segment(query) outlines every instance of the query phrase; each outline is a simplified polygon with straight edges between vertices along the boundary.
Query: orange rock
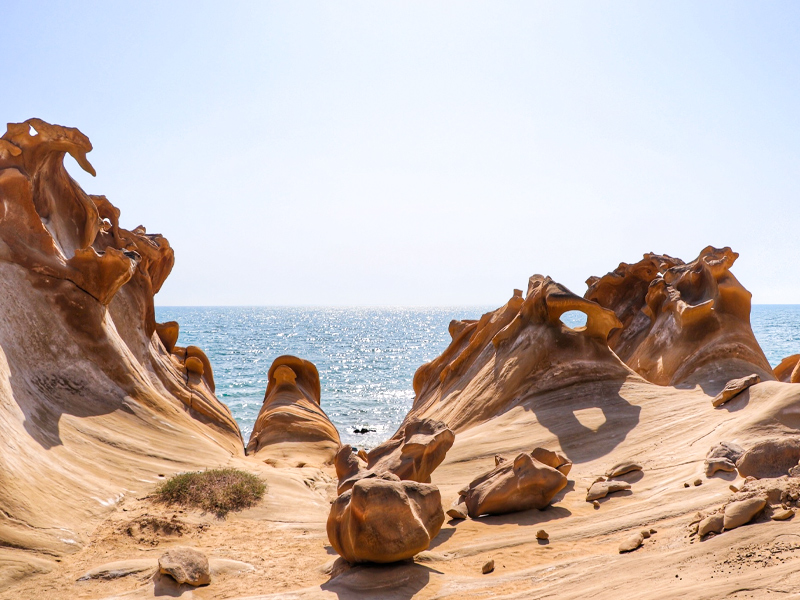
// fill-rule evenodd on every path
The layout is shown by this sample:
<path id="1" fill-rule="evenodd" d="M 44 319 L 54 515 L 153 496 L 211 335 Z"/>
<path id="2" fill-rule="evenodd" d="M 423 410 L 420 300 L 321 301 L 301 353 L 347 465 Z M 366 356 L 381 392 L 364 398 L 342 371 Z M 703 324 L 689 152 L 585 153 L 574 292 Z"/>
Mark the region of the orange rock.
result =
<path id="1" fill-rule="evenodd" d="M 800 383 L 800 353 L 784 358 L 781 362 L 773 371 L 775 378 L 782 382 L 791 383 Z"/>
<path id="2" fill-rule="evenodd" d="M 156 332 L 158 336 L 168 353 L 172 352 L 178 340 L 179 334 L 179 324 L 173 320 L 168 322 L 156 324 Z"/>
<path id="3" fill-rule="evenodd" d="M 611 335 L 609 345 L 624 362 L 651 382 L 661 385 L 672 385 L 683 382 L 718 381 L 720 374 L 728 380 L 756 373 L 764 380 L 773 380 L 772 370 L 753 334 L 750 325 L 751 295 L 729 271 L 738 255 L 729 248 L 717 249 L 709 246 L 702 251 L 696 260 L 688 264 L 667 256 L 647 254 L 642 261 L 633 265 L 621 264 L 617 270 L 600 278 L 594 277 L 586 281 L 589 287 L 585 297 L 615 312 L 622 322 L 622 328 Z"/>
<path id="4" fill-rule="evenodd" d="M 265 458 L 293 460 L 293 454 L 303 454 L 302 462 L 330 463 L 341 446 L 338 432 L 320 405 L 320 383 L 317 369 L 312 362 L 286 355 L 276 358 L 269 370 L 269 381 L 263 405 L 256 420 L 247 448 L 247 453 Z"/>

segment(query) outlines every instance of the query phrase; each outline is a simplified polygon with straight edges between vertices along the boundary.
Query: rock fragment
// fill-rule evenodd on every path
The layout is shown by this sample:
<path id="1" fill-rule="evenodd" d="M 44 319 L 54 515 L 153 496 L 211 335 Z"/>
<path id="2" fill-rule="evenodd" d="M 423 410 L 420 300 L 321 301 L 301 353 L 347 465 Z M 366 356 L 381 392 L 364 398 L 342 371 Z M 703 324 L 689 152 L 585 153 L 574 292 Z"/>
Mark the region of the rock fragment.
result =
<path id="1" fill-rule="evenodd" d="M 740 501 L 732 502 L 725 507 L 724 514 L 724 528 L 727 530 L 734 529 L 747 523 L 763 510 L 766 505 L 766 499 L 762 497 L 756 497 Z"/>
<path id="2" fill-rule="evenodd" d="M 698 478 L 699 479 L 694 480 L 693 484 L 694 486 L 698 486 L 702 485 L 703 482 L 702 479 Z"/>
<path id="3" fill-rule="evenodd" d="M 536 538 L 539 540 L 549 540 L 549 535 L 545 530 L 541 529 L 539 530 L 538 530 L 536 534 Z"/>
<path id="4" fill-rule="evenodd" d="M 194 586 L 208 585 L 211 580 L 208 558 L 200 551 L 184 546 L 177 546 L 170 549 L 158 559 L 160 573 L 173 577 L 178 584 L 185 583 Z"/>
<path id="5" fill-rule="evenodd" d="M 772 514 L 771 519 L 777 521 L 782 521 L 790 519 L 795 515 L 794 510 L 790 509 L 783 509 L 777 511 Z"/>
<path id="6" fill-rule="evenodd" d="M 495 564 L 493 559 L 485 563 L 482 567 L 482 573 L 485 574 L 491 573 L 494 569 Z"/>
<path id="7" fill-rule="evenodd" d="M 717 471 L 732 472 L 736 471 L 736 467 L 735 464 L 726 458 L 717 458 L 713 459 L 708 459 L 705 461 L 706 469 L 706 477 L 712 477 Z"/>
<path id="8" fill-rule="evenodd" d="M 619 545 L 619 553 L 625 553 L 633 551 L 640 547 L 643 544 L 644 538 L 640 532 L 636 532 L 628 535 Z"/>
<path id="9" fill-rule="evenodd" d="M 711 515 L 702 520 L 699 524 L 698 533 L 702 538 L 710 533 L 714 533 L 718 534 L 722 532 L 724 525 L 724 515 L 720 512 Z"/>
<path id="10" fill-rule="evenodd" d="M 609 478 L 617 477 L 631 472 L 637 471 L 641 471 L 643 467 L 639 463 L 631 461 L 624 461 L 619 463 L 610 469 L 605 475 Z"/>
<path id="11" fill-rule="evenodd" d="M 456 502 L 446 511 L 446 515 L 453 519 L 462 520 L 468 518 L 468 513 L 467 508 L 463 501 L 459 497 L 459 501 Z"/>
<path id="12" fill-rule="evenodd" d="M 741 476 L 745 477 L 766 478 L 774 478 L 787 475 L 790 469 L 798 464 L 800 460 L 800 436 L 783 437 L 764 440 L 756 444 L 746 451 L 735 464 Z"/>
<path id="13" fill-rule="evenodd" d="M 588 502 L 600 499 L 605 497 L 610 493 L 632 489 L 630 483 L 619 481 L 606 481 L 604 482 L 596 482 L 592 484 L 587 493 L 586 501 Z"/>
<path id="14" fill-rule="evenodd" d="M 715 459 L 724 458 L 735 464 L 744 453 L 746 451 L 740 446 L 731 442 L 720 442 L 711 448 L 707 454 L 705 459 Z"/>
<path id="15" fill-rule="evenodd" d="M 758 374 L 752 374 L 744 377 L 731 380 L 727 383 L 723 389 L 712 401 L 712 406 L 717 407 L 724 404 L 751 386 L 758 383 L 762 380 Z"/>

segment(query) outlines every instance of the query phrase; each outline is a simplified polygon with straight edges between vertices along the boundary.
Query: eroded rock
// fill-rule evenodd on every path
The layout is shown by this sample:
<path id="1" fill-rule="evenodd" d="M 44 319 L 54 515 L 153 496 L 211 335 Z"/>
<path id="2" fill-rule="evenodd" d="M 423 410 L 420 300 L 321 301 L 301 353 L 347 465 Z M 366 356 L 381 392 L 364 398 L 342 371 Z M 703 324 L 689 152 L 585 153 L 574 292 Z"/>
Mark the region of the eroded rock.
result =
<path id="1" fill-rule="evenodd" d="M 746 451 L 742 447 L 734 443 L 728 442 L 720 442 L 709 450 L 706 456 L 707 460 L 718 459 L 725 459 L 735 464 L 744 453 Z"/>
<path id="2" fill-rule="evenodd" d="M 736 471 L 736 465 L 726 458 L 717 458 L 715 459 L 706 459 L 705 463 L 706 467 L 706 477 L 712 477 L 717 471 L 731 472 Z"/>
<path id="3" fill-rule="evenodd" d="M 619 553 L 624 553 L 631 552 L 639 548 L 644 543 L 644 538 L 641 532 L 636 532 L 630 534 L 623 539 L 619 546 Z"/>
<path id="4" fill-rule="evenodd" d="M 720 392 L 712 401 L 712 406 L 717 407 L 724 404 L 748 388 L 760 382 L 762 378 L 757 374 L 752 374 L 744 377 L 730 380 Z"/>
<path id="5" fill-rule="evenodd" d="M 632 472 L 637 471 L 641 471 L 642 467 L 639 463 L 632 461 L 626 461 L 619 463 L 613 467 L 606 473 L 606 477 L 616 477 Z"/>
<path id="6" fill-rule="evenodd" d="M 789 470 L 800 462 L 800 435 L 781 438 L 774 438 L 761 441 L 749 448 L 739 459 L 736 464 L 737 469 L 742 477 L 773 478 L 788 474 Z"/>
<path id="7" fill-rule="evenodd" d="M 725 507 L 724 514 L 724 528 L 728 530 L 736 528 L 749 522 L 759 513 L 763 510 L 767 502 L 765 497 L 756 497 L 744 500 L 731 502 Z"/>
<path id="8" fill-rule="evenodd" d="M 698 534 L 703 537 L 711 533 L 718 534 L 722 532 L 724 525 L 724 514 L 720 512 L 711 515 L 700 521 L 698 528 Z"/>
<path id="9" fill-rule="evenodd" d="M 178 584 L 185 583 L 194 586 L 208 585 L 211 580 L 208 558 L 201 552 L 190 547 L 177 546 L 170 549 L 158 559 L 160 573 L 173 577 Z"/>
<path id="10" fill-rule="evenodd" d="M 567 478 L 561 471 L 534 458 L 532 453 L 520 453 L 513 461 L 507 460 L 502 461 L 494 468 L 475 479 L 461 493 L 462 499 L 466 506 L 470 517 L 476 518 L 484 514 L 503 514 L 533 509 L 544 509 L 549 505 L 555 495 L 567 485 Z"/>
<path id="11" fill-rule="evenodd" d="M 614 492 L 629 490 L 631 489 L 631 484 L 623 481 L 598 481 L 593 483 L 587 492 L 586 501 L 589 502 L 601 499 Z"/>
<path id="12" fill-rule="evenodd" d="M 361 563 L 365 562 L 386 563 L 407 559 L 428 548 L 430 542 L 438 533 L 444 521 L 440 493 L 434 485 L 410 481 L 402 481 L 392 474 L 383 474 L 376 477 L 356 481 L 350 489 L 339 496 L 332 504 L 327 523 L 327 534 L 332 546 L 341 557 L 352 563 Z"/>

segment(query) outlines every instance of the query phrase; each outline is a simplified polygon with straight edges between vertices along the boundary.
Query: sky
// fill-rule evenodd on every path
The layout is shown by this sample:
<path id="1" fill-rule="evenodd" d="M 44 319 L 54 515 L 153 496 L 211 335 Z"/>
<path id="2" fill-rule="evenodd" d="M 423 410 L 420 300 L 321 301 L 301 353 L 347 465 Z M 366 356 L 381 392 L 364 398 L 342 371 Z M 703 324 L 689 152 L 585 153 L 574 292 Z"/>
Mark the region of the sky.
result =
<path id="1" fill-rule="evenodd" d="M 603 274 L 650 251 L 692 260 L 706 245 L 730 246 L 741 255 L 732 271 L 759 303 L 800 303 L 800 242 L 800 2 L 411 2 L 14 2 L 3 0 L 0 42 L 0 119 L 15 123 L 33 117 L 81 129 L 94 143 L 89 158 L 98 173 L 93 179 L 67 157 L 67 168 L 88 193 L 104 194 L 122 211 L 121 226 L 165 234 L 176 251 L 176 266 L 155 301 L 162 305 L 500 305 L 534 273 L 546 274 L 583 295 L 587 276 Z"/>

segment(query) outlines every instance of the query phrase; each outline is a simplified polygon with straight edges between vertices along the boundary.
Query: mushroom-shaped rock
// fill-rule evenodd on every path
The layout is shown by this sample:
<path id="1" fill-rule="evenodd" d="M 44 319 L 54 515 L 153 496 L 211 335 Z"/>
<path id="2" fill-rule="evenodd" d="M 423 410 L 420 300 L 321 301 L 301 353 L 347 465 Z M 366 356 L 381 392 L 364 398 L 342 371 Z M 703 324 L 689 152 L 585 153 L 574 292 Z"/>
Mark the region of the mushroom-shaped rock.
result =
<path id="1" fill-rule="evenodd" d="M 330 463 L 341 446 L 338 432 L 320 405 L 320 383 L 317 369 L 311 362 L 297 357 L 285 355 L 274 360 L 269 371 L 269 381 L 262 407 L 257 418 L 247 446 L 247 453 L 261 458 L 290 462 L 293 466 L 298 462 L 315 463 Z"/>
<path id="2" fill-rule="evenodd" d="M 609 494 L 615 492 L 629 490 L 631 489 L 631 484 L 623 481 L 596 481 L 591 486 L 587 492 L 586 501 L 589 502 L 603 498 Z"/>
<path id="3" fill-rule="evenodd" d="M 548 277 L 535 275 L 530 278 L 526 296 L 517 290 L 504 306 L 473 321 L 451 322 L 450 331 L 453 340 L 443 354 L 416 370 L 413 383 L 416 396 L 408 418 L 430 417 L 443 421 L 455 432 L 486 421 L 516 405 L 534 402 L 537 395 L 573 384 L 582 383 L 595 385 L 599 382 L 622 381 L 631 376 L 631 372 L 607 346 L 608 333 L 621 325 L 613 312 L 574 294 Z M 570 328 L 561 321 L 561 316 L 568 311 L 580 311 L 588 316 L 584 327 Z"/>
<path id="4" fill-rule="evenodd" d="M 773 379 L 772 370 L 750 327 L 751 295 L 729 271 L 738 255 L 729 248 L 718 249 L 708 246 L 692 263 L 684 264 L 681 260 L 664 255 L 648 254 L 638 263 L 631 265 L 623 263 L 613 272 L 599 278 L 590 278 L 587 282 L 589 289 L 584 297 L 614 311 L 623 325 L 609 337 L 609 345 L 624 362 L 649 381 L 662 385 L 673 385 L 683 382 L 717 381 L 722 377 L 732 378 L 757 373 L 765 380 Z"/>
<path id="5" fill-rule="evenodd" d="M 170 549 L 158 559 L 160 573 L 173 577 L 178 584 L 185 583 L 194 586 L 208 585 L 211 581 L 209 563 L 207 557 L 201 552 L 193 548 L 178 546 Z"/>
<path id="6" fill-rule="evenodd" d="M 351 489 L 340 495 L 332 504 L 327 523 L 328 538 L 335 551 L 343 558 L 352 563 L 388 563 L 407 559 L 428 548 L 432 539 L 437 535 L 444 521 L 440 492 L 431 484 L 400 480 L 389 473 L 376 477 L 363 479 L 356 482 Z"/>
<path id="7" fill-rule="evenodd" d="M 750 448 L 740 457 L 736 464 L 739 473 L 742 477 L 771 478 L 787 475 L 790 469 L 800 463 L 800 436 L 789 437 L 763 440 Z"/>
<path id="8" fill-rule="evenodd" d="M 177 343 L 179 336 L 179 325 L 175 320 L 163 323 L 156 323 L 156 333 L 167 351 L 167 352 L 171 353 Z"/>
<path id="9" fill-rule="evenodd" d="M 738 501 L 732 502 L 727 505 L 724 511 L 724 528 L 728 530 L 736 528 L 745 524 L 752 520 L 755 516 L 763 510 L 767 503 L 766 498 L 760 497 L 756 497 Z"/>
<path id="10" fill-rule="evenodd" d="M 720 392 L 712 401 L 712 406 L 717 407 L 723 405 L 746 389 L 760 382 L 762 378 L 757 374 L 752 374 L 744 377 L 730 380 Z"/>
<path id="11" fill-rule="evenodd" d="M 700 521 L 698 528 L 698 533 L 702 538 L 710 533 L 718 534 L 722 532 L 724 525 L 724 514 L 721 512 L 717 512 L 707 517 Z"/>
<path id="12" fill-rule="evenodd" d="M 502 514 L 533 509 L 544 509 L 549 505 L 555 495 L 567 485 L 567 478 L 561 471 L 534 458 L 531 453 L 521 453 L 513 460 L 502 461 L 499 465 L 472 481 L 462 494 L 469 515 L 473 518 L 486 514 Z"/>

